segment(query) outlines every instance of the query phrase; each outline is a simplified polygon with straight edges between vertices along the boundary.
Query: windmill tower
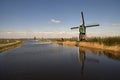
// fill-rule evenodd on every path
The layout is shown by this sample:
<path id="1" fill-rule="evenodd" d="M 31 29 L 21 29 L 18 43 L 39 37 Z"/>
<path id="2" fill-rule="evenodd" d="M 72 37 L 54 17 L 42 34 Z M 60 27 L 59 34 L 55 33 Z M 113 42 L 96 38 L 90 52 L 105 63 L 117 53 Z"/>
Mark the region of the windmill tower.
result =
<path id="1" fill-rule="evenodd" d="M 88 26 L 85 25 L 83 12 L 81 12 L 81 14 L 82 24 L 78 27 L 73 27 L 70 29 L 79 29 L 79 41 L 84 40 L 86 40 L 86 28 L 89 27 L 99 26 L 99 24 L 87 25 Z"/>

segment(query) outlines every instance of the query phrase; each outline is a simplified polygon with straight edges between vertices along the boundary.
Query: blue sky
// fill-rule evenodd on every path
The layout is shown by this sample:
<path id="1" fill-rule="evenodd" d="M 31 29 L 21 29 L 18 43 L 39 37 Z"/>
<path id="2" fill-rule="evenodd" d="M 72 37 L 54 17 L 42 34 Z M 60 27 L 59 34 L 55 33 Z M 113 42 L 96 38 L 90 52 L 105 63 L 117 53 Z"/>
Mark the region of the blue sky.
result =
<path id="1" fill-rule="evenodd" d="M 40 38 L 43 37 L 71 37 L 78 36 L 78 30 L 70 30 L 71 27 L 80 25 L 80 12 L 83 11 L 84 13 L 85 22 L 86 24 L 90 24 L 99 23 L 100 25 L 99 27 L 87 28 L 87 36 L 98 36 L 102 37 L 107 36 L 120 36 L 120 4 L 119 6 L 120 0 L 0 0 L 0 38 L 26 38 L 24 37 L 30 38 L 35 36 Z"/>

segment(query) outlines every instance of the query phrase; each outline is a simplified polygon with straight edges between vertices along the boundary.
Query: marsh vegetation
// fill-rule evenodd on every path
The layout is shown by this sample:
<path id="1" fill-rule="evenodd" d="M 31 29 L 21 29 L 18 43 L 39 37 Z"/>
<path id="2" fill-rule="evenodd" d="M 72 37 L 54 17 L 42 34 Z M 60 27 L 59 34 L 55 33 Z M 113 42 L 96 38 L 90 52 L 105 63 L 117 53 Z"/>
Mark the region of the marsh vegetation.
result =
<path id="1" fill-rule="evenodd" d="M 109 46 L 120 45 L 120 36 L 116 36 L 114 37 L 95 37 L 87 38 L 87 41 L 84 40 L 84 41 L 81 42 L 93 42 L 106 45 Z M 78 41 L 77 37 L 72 37 L 74 38 L 43 38 L 39 40 L 42 41 L 50 41 L 55 42 L 55 41 L 59 42 L 72 41 Z"/>
<path id="2" fill-rule="evenodd" d="M 91 42 L 95 42 L 109 46 L 116 45 L 120 45 L 120 36 L 116 37 L 107 37 L 103 38 L 99 37 L 89 38 L 88 41 Z"/>

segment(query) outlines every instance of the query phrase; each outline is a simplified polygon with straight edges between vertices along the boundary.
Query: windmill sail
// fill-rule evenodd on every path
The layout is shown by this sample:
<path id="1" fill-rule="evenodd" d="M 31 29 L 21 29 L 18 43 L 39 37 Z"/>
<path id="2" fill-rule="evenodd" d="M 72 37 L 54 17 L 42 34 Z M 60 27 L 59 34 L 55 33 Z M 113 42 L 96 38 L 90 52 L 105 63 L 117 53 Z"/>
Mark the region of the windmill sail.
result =
<path id="1" fill-rule="evenodd" d="M 92 27 L 99 26 L 99 24 L 94 24 L 85 26 L 84 17 L 83 12 L 81 12 L 81 20 L 82 24 L 80 26 L 76 27 L 72 27 L 71 29 L 79 29 L 79 41 L 84 40 L 86 40 L 86 28 L 88 27 Z"/>
<path id="2" fill-rule="evenodd" d="M 73 27 L 70 29 L 78 29 L 80 27 Z"/>
<path id="3" fill-rule="evenodd" d="M 84 18 L 83 12 L 81 12 L 82 23 L 83 27 L 85 25 Z"/>
<path id="4" fill-rule="evenodd" d="M 87 25 L 86 27 L 92 27 L 99 26 L 99 24 L 95 24 L 91 25 Z"/>
<path id="5" fill-rule="evenodd" d="M 83 12 L 81 12 L 82 24 L 80 27 L 81 27 L 83 31 L 81 32 L 80 31 L 79 29 L 80 34 L 81 33 L 84 33 L 85 34 L 81 36 L 85 37 L 86 35 L 86 26 L 85 25 Z"/>

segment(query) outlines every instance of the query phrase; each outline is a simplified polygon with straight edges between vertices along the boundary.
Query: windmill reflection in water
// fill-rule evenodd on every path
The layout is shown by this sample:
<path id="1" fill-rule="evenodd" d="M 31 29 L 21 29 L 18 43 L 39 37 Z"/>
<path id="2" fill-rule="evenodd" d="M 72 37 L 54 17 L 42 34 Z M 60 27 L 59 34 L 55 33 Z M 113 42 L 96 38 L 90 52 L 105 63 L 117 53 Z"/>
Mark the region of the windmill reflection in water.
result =
<path id="1" fill-rule="evenodd" d="M 85 62 L 87 61 L 88 62 L 98 64 L 99 62 L 99 60 L 94 58 L 88 57 L 86 57 L 86 50 L 84 48 L 80 47 L 78 49 L 78 57 L 80 64 L 80 72 L 82 76 L 84 73 Z"/>

